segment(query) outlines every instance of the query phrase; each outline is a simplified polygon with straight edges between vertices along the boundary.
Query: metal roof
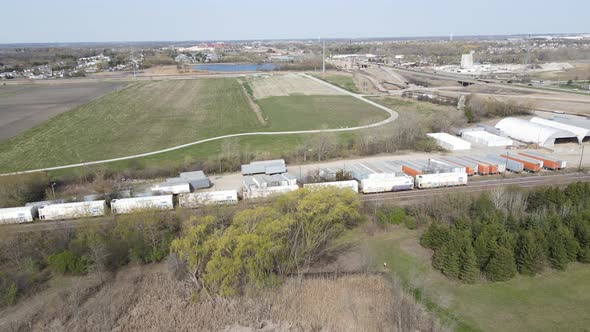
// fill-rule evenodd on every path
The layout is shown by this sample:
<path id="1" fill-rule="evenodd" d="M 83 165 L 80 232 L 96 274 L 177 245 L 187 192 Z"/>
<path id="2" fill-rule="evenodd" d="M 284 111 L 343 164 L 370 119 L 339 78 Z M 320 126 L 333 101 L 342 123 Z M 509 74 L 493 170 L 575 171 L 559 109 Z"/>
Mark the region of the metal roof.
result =
<path id="1" fill-rule="evenodd" d="M 518 118 L 509 117 L 503 119 L 496 124 L 496 128 L 500 129 L 510 137 L 527 143 L 535 143 L 544 146 L 553 146 L 555 142 L 555 139 L 562 138 L 577 138 L 576 134 L 571 132 L 539 124 Z"/>
<path id="2" fill-rule="evenodd" d="M 241 171 L 243 175 L 260 174 L 275 174 L 284 173 L 287 171 L 285 163 L 283 159 L 276 160 L 260 161 L 251 162 L 250 164 L 246 164 L 241 166 Z"/>

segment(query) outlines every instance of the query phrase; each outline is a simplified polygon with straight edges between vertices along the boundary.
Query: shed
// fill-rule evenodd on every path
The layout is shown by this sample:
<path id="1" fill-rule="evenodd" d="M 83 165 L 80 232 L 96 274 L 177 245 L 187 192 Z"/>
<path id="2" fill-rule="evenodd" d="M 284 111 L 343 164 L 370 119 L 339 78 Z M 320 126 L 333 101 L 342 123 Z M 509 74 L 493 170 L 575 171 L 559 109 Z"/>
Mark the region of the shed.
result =
<path id="1" fill-rule="evenodd" d="M 179 178 L 183 180 L 188 182 L 194 190 L 206 188 L 209 188 L 211 185 L 209 178 L 205 175 L 203 171 L 193 171 L 191 172 L 184 172 L 179 174 Z"/>
<path id="2" fill-rule="evenodd" d="M 571 141 L 577 141 L 577 135 L 571 132 L 539 124 L 518 118 L 509 117 L 503 119 L 496 124 L 496 128 L 500 129 L 510 137 L 514 139 L 528 143 L 534 143 L 546 147 L 553 146 L 556 142 Z"/>
<path id="3" fill-rule="evenodd" d="M 270 175 L 275 174 L 285 173 L 287 171 L 285 161 L 282 159 L 276 159 L 278 160 L 256 161 L 252 162 L 249 164 L 242 165 L 241 168 L 242 175 L 266 174 Z"/>
<path id="4" fill-rule="evenodd" d="M 427 135 L 435 140 L 439 146 L 445 149 L 450 151 L 465 150 L 469 150 L 471 147 L 471 143 L 470 143 L 455 136 L 451 135 L 447 133 L 428 133 Z"/>

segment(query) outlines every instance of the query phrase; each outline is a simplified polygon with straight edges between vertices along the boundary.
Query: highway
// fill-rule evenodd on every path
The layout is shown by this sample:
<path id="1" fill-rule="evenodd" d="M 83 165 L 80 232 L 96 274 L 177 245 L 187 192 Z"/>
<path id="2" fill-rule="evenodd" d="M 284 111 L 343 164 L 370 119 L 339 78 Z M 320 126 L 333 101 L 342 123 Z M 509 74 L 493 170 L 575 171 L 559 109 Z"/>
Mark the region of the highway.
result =
<path id="1" fill-rule="evenodd" d="M 471 181 L 465 186 L 428 189 L 416 189 L 411 191 L 393 192 L 365 195 L 361 195 L 361 201 L 367 203 L 389 203 L 403 205 L 420 202 L 428 199 L 452 193 L 475 194 L 499 188 L 514 186 L 521 188 L 530 188 L 546 186 L 564 186 L 578 181 L 585 182 L 590 182 L 590 174 L 582 173 L 564 173 L 566 174 L 544 175 L 535 175 Z M 111 216 L 105 217 L 77 219 L 73 220 L 34 222 L 35 223 L 4 225 L 0 226 L 0 237 L 13 235 L 22 233 L 59 230 L 100 225 L 109 223 L 115 219 Z M 268 201 L 242 201 L 235 206 L 236 209 L 243 209 L 261 205 L 268 204 Z M 196 208 L 193 212 L 199 213 L 202 211 Z"/>

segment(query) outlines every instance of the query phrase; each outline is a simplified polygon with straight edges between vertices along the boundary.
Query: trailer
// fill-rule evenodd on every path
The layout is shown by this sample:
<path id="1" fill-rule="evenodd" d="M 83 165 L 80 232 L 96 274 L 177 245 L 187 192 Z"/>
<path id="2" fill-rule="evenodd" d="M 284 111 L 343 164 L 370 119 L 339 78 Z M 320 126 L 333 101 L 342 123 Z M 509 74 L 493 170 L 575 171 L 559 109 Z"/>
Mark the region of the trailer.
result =
<path id="1" fill-rule="evenodd" d="M 498 165 L 504 165 L 505 169 L 512 172 L 519 173 L 524 171 L 524 167 L 523 163 L 520 162 L 515 160 L 504 158 L 500 158 L 502 157 L 491 155 L 489 155 L 485 158 L 487 158 L 498 163 Z"/>
<path id="2" fill-rule="evenodd" d="M 371 193 L 390 192 L 409 190 L 412 190 L 414 187 L 414 178 L 408 175 L 403 175 L 385 180 L 370 179 L 360 180 L 360 192 L 367 194 Z"/>
<path id="3" fill-rule="evenodd" d="M 567 165 L 567 161 L 549 157 L 535 152 L 525 151 L 523 152 L 519 152 L 518 154 L 522 156 L 531 158 L 537 160 L 542 161 L 543 163 L 543 167 L 548 168 L 546 169 L 556 170 L 566 168 Z"/>
<path id="4" fill-rule="evenodd" d="M 342 188 L 346 188 L 351 190 L 357 193 L 359 192 L 359 185 L 357 181 L 355 180 L 348 180 L 346 181 L 338 181 L 328 182 L 314 183 L 304 184 L 303 187 L 306 188 L 313 189 L 331 187 Z"/>
<path id="5" fill-rule="evenodd" d="M 481 175 L 487 175 L 491 173 L 493 173 L 490 169 L 490 165 L 488 163 L 475 161 L 475 160 L 469 157 L 463 156 L 459 156 L 458 159 L 463 161 L 465 162 L 474 163 L 472 164 L 475 168 L 477 173 Z M 495 173 L 497 173 L 497 169 L 496 171 Z"/>
<path id="6" fill-rule="evenodd" d="M 12 224 L 21 223 L 32 222 L 35 215 L 35 207 L 31 206 L 27 207 L 20 207 L 6 208 L 0 209 L 0 224 Z"/>
<path id="7" fill-rule="evenodd" d="M 238 194 L 237 190 L 225 190 L 223 191 L 215 191 L 199 192 L 184 194 L 178 196 L 179 207 L 184 208 L 196 208 L 200 206 L 211 204 L 238 204 Z"/>
<path id="8" fill-rule="evenodd" d="M 516 154 L 510 154 L 507 153 L 500 155 L 500 157 L 516 161 L 522 163 L 524 167 L 524 169 L 530 172 L 539 172 L 543 167 L 543 161 L 523 156 Z"/>
<path id="9" fill-rule="evenodd" d="M 445 187 L 466 185 L 468 177 L 467 173 L 462 173 L 452 172 L 450 173 L 422 174 L 417 176 L 415 181 L 416 187 L 420 189 Z"/>
<path id="10" fill-rule="evenodd" d="M 501 163 L 501 164 L 488 159 L 484 157 L 477 157 L 479 156 L 473 157 L 463 156 L 461 158 L 463 159 L 467 159 L 472 160 L 478 163 L 479 166 L 487 166 L 489 174 L 491 174 L 504 173 L 506 169 L 505 164 Z"/>
<path id="11" fill-rule="evenodd" d="M 159 195 L 157 196 L 150 196 L 127 198 L 119 199 L 115 199 L 111 201 L 111 211 L 115 214 L 123 214 L 130 213 L 147 210 L 171 210 L 174 208 L 173 203 L 173 195 Z"/>
<path id="12" fill-rule="evenodd" d="M 42 220 L 53 220 L 72 219 L 88 217 L 93 217 L 104 216 L 106 213 L 106 209 L 107 205 L 105 200 L 98 200 L 100 201 L 76 202 L 70 203 L 54 204 L 43 206 L 38 209 L 39 219 Z"/>
<path id="13" fill-rule="evenodd" d="M 464 167 L 465 168 L 465 172 L 470 176 L 474 175 L 477 171 L 477 163 L 470 161 L 463 160 L 456 157 L 454 157 L 445 156 L 440 158 L 445 162 Z"/>

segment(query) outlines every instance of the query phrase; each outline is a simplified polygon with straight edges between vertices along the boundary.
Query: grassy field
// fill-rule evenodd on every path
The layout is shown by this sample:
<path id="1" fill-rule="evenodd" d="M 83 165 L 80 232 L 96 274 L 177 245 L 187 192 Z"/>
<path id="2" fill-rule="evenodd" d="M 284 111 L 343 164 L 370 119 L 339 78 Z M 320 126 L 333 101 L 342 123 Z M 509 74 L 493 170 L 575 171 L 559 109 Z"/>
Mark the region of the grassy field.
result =
<path id="1" fill-rule="evenodd" d="M 387 118 L 387 113 L 348 96 L 305 96 L 273 97 L 260 100 L 260 105 L 269 121 L 268 125 L 261 125 L 250 107 L 239 82 L 232 78 L 215 78 L 211 79 L 163 81 L 134 83 L 126 88 L 91 101 L 14 137 L 0 143 L 0 172 L 23 170 L 111 158 L 152 151 L 225 134 L 256 131 L 278 131 L 349 127 Z M 187 159 L 195 159 L 194 153 L 203 152 L 202 159 L 216 153 L 220 143 L 215 142 L 204 146 L 197 146 L 148 159 L 161 160 L 171 158 L 177 163 Z M 253 145 L 260 144 L 262 148 L 272 147 L 276 141 L 291 142 L 298 138 L 288 137 L 280 139 L 268 136 L 245 139 Z"/>
<path id="2" fill-rule="evenodd" d="M 379 121 L 386 119 L 389 115 L 385 112 L 357 99 L 350 96 L 316 96 L 292 95 L 288 96 L 270 97 L 261 99 L 257 101 L 266 116 L 268 117 L 271 128 L 276 131 L 333 128 L 352 127 Z"/>
<path id="3" fill-rule="evenodd" d="M 326 81 L 330 83 L 338 86 L 349 91 L 356 93 L 360 93 L 360 90 L 356 86 L 351 75 L 327 74 L 314 74 L 313 76 Z"/>
<path id="4" fill-rule="evenodd" d="M 519 276 L 507 282 L 489 283 L 481 283 L 469 285 L 451 281 L 438 272 L 433 270 L 430 264 L 430 252 L 419 245 L 419 232 L 401 228 L 365 239 L 377 263 L 386 262 L 418 296 L 423 298 L 426 305 L 448 323 L 454 324 L 456 330 L 461 331 L 483 330 L 488 331 L 563 331 L 586 330 L 590 324 L 590 317 L 587 313 L 590 305 L 590 265 L 571 264 L 565 272 L 549 270 L 539 276 L 533 277 Z"/>

